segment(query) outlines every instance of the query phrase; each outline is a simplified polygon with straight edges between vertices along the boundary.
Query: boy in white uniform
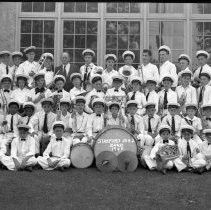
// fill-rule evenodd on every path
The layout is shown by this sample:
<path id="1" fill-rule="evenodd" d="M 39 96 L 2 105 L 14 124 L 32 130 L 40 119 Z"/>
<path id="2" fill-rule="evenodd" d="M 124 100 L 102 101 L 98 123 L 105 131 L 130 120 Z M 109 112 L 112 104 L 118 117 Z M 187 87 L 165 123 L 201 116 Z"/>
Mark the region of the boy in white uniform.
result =
<path id="1" fill-rule="evenodd" d="M 145 95 L 141 92 L 140 91 L 141 83 L 141 79 L 137 76 L 131 76 L 130 79 L 130 84 L 132 87 L 132 91 L 127 94 L 130 101 L 131 100 L 136 100 L 138 103 L 139 104 L 137 114 L 141 115 L 142 117 L 145 112 L 145 108 L 144 108 L 146 103 L 146 99 Z"/>
<path id="2" fill-rule="evenodd" d="M 26 54 L 27 60 L 19 65 L 18 69 L 17 70 L 16 75 L 19 74 L 23 74 L 29 77 L 29 87 L 32 88 L 33 86 L 33 76 L 36 74 L 39 67 L 40 66 L 39 63 L 34 61 L 35 57 L 35 52 L 36 48 L 35 46 L 31 46 L 24 49 L 24 53 Z"/>
<path id="3" fill-rule="evenodd" d="M 21 52 L 18 51 L 12 52 L 11 57 L 12 55 L 12 58 L 13 66 L 9 68 L 13 69 L 10 71 L 13 73 L 12 76 L 13 82 L 16 82 L 14 81 L 16 74 L 17 70 L 22 61 L 23 55 Z M 14 83 L 13 85 L 15 85 Z"/>
<path id="4" fill-rule="evenodd" d="M 87 123 L 90 116 L 86 113 L 84 111 L 86 100 L 84 96 L 76 96 L 75 100 L 75 112 L 74 110 L 69 120 L 69 126 L 72 130 L 73 145 L 74 145 L 81 142 L 86 143 L 87 143 L 87 133 L 86 135 L 87 129 Z"/>
<path id="5" fill-rule="evenodd" d="M 3 156 L 1 159 L 2 164 L 6 166 L 9 170 L 27 170 L 31 172 L 32 172 L 32 167 L 36 165 L 37 161 L 34 155 L 35 155 L 35 142 L 34 138 L 29 135 L 29 131 L 30 127 L 27 125 L 21 124 L 18 127 L 18 135 L 17 137 L 13 139 L 11 146 L 11 155 L 9 156 Z"/>
<path id="6" fill-rule="evenodd" d="M 201 174 L 204 170 L 204 168 L 206 165 L 206 161 L 205 161 L 203 156 L 200 152 L 200 148 L 198 144 L 191 138 L 193 138 L 194 130 L 192 126 L 188 125 L 183 125 L 181 128 L 181 137 L 178 141 L 178 146 L 180 154 L 180 157 L 176 159 L 175 160 L 175 165 L 177 169 L 179 172 L 183 170 L 185 170 L 197 172 Z"/>
<path id="7" fill-rule="evenodd" d="M 12 79 L 10 75 L 2 75 L 1 77 L 0 84 L 1 82 L 0 97 L 0 114 L 2 114 L 3 115 L 8 113 L 7 107 L 8 109 L 8 103 L 11 97 L 12 91 L 11 89 Z"/>
<path id="8" fill-rule="evenodd" d="M 196 71 L 195 71 L 193 76 L 194 80 L 194 84 L 193 86 L 197 88 L 200 87 L 201 83 L 200 85 L 201 81 L 200 79 L 201 73 L 207 72 L 211 77 L 211 68 L 207 63 L 209 59 L 209 53 L 203 50 L 200 50 L 196 52 L 196 58 L 197 56 L 199 66 Z"/>
<path id="9" fill-rule="evenodd" d="M 162 81 L 163 77 L 165 77 L 167 75 L 171 75 L 174 81 L 172 85 L 173 88 L 177 88 L 176 87 L 178 83 L 178 77 L 176 67 L 173 63 L 169 61 L 169 56 L 171 53 L 171 51 L 169 47 L 165 45 L 162 45 L 158 50 L 159 55 L 161 64 L 159 69 L 160 75 L 160 81 Z"/>
<path id="10" fill-rule="evenodd" d="M 211 128 L 211 104 L 205 104 L 207 105 L 203 105 L 201 108 L 202 112 L 201 115 L 203 115 L 198 117 L 201 117 L 202 123 L 202 125 L 203 129 L 207 129 Z"/>
<path id="11" fill-rule="evenodd" d="M 82 75 L 79 73 L 73 73 L 72 75 L 71 73 L 70 79 L 73 84 L 74 87 L 71 89 L 69 93 L 70 93 L 70 98 L 72 102 L 78 94 L 79 95 L 86 92 L 83 88 L 82 85 Z"/>
<path id="12" fill-rule="evenodd" d="M 87 91 L 91 91 L 92 90 L 92 86 L 90 82 L 91 77 L 96 73 L 97 68 L 92 61 L 95 55 L 95 52 L 93 50 L 89 49 L 85 49 L 82 53 L 83 58 L 84 56 L 85 65 L 81 66 L 80 68 L 80 72 L 82 76 L 83 84 L 83 89 Z"/>
<path id="13" fill-rule="evenodd" d="M 71 164 L 70 159 L 70 148 L 72 144 L 72 141 L 70 141 L 63 136 L 63 135 L 65 128 L 65 124 L 61 121 L 55 121 L 53 124 L 53 131 L 55 135 L 51 136 L 50 142 L 47 147 L 43 154 L 43 156 L 39 156 L 37 159 L 39 165 L 45 170 L 52 170 L 57 169 L 63 172 L 65 168 L 69 168 L 70 164 Z"/>
<path id="14" fill-rule="evenodd" d="M 13 76 L 13 72 L 10 66 L 9 65 L 10 57 L 11 53 L 8 51 L 1 51 L 0 54 L 1 61 L 0 66 L 0 75 L 8 74 L 12 77 Z"/>

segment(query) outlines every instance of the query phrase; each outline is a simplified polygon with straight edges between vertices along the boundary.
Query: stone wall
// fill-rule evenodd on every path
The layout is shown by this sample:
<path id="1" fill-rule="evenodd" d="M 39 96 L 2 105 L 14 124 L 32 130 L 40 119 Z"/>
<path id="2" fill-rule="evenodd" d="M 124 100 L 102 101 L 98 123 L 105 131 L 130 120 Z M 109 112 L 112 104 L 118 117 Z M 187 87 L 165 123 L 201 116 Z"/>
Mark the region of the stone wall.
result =
<path id="1" fill-rule="evenodd" d="M 18 49 L 15 49 L 15 42 L 16 24 L 16 2 L 0 2 L 0 51 L 2 50 L 6 50 L 13 51 Z"/>

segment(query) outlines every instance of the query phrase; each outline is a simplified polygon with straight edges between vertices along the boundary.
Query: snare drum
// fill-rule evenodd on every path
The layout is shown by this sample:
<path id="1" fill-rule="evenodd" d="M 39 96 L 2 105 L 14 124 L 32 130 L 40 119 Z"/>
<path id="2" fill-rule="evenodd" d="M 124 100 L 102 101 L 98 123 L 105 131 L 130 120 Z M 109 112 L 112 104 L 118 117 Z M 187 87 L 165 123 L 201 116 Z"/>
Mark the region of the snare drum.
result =
<path id="1" fill-rule="evenodd" d="M 94 155 L 91 146 L 85 143 L 76 143 L 71 149 L 70 155 L 70 159 L 72 163 L 73 166 L 77 168 L 86 168 L 92 165 L 94 157 Z"/>

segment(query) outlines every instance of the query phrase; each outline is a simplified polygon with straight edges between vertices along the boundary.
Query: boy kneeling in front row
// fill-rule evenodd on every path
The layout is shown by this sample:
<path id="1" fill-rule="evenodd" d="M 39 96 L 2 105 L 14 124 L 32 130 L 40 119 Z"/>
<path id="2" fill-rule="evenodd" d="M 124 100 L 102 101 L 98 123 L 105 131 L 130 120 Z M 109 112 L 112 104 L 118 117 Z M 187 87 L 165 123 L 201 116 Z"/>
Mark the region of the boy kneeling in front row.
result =
<path id="1" fill-rule="evenodd" d="M 2 156 L 1 160 L 2 164 L 8 168 L 10 170 L 27 170 L 31 172 L 32 171 L 32 167 L 36 165 L 37 161 L 35 157 L 35 142 L 34 138 L 29 135 L 29 131 L 30 127 L 28 125 L 22 124 L 18 126 L 18 137 L 14 138 L 11 144 L 11 155 L 9 156 Z"/>
<path id="2" fill-rule="evenodd" d="M 72 144 L 72 141 L 63 137 L 63 135 L 65 128 L 65 124 L 61 121 L 55 121 L 53 124 L 53 131 L 55 135 L 52 135 L 49 143 L 46 149 L 43 154 L 43 156 L 39 156 L 37 159 L 39 165 L 45 170 L 52 170 L 57 168 L 61 171 L 64 171 L 64 168 L 68 168 L 69 167 L 71 163 L 69 158 L 70 154 L 70 148 Z"/>

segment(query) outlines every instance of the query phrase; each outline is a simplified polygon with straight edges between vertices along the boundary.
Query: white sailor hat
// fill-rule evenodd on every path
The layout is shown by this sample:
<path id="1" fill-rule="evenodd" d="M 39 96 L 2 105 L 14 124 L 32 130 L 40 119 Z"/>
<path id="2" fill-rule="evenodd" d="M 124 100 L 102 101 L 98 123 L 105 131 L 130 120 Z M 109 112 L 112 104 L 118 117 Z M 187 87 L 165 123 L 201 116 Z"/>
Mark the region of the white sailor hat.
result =
<path id="1" fill-rule="evenodd" d="M 115 54 L 106 54 L 104 57 L 104 58 L 107 62 L 108 59 L 114 59 L 112 60 L 117 61 L 117 58 Z"/>
<path id="2" fill-rule="evenodd" d="M 35 46 L 32 46 L 28 47 L 24 49 L 24 53 L 26 54 L 32 51 L 35 51 L 36 49 L 36 47 Z"/>
<path id="3" fill-rule="evenodd" d="M 102 76 L 99 74 L 94 74 L 90 80 L 90 81 L 92 84 L 99 80 L 103 81 L 102 80 Z"/>
<path id="4" fill-rule="evenodd" d="M 16 127 L 18 127 L 18 130 L 24 130 L 28 131 L 30 128 L 30 126 L 25 124 L 20 124 Z"/>
<path id="5" fill-rule="evenodd" d="M 167 105 L 168 108 L 179 108 L 180 106 L 180 104 L 178 103 L 169 102 Z"/>
<path id="6" fill-rule="evenodd" d="M 60 101 L 60 106 L 62 104 L 66 104 L 70 105 L 71 104 L 71 100 L 67 98 L 61 98 Z"/>
<path id="7" fill-rule="evenodd" d="M 43 72 L 38 72 L 40 73 L 36 73 L 34 76 L 34 80 L 36 80 L 40 77 L 46 78 L 45 77 L 45 73 Z"/>
<path id="8" fill-rule="evenodd" d="M 190 57 L 186 54 L 180 54 L 178 60 L 179 61 L 182 59 L 184 59 L 188 61 L 190 64 L 191 60 Z"/>
<path id="9" fill-rule="evenodd" d="M 55 75 L 53 79 L 54 83 L 55 83 L 60 80 L 62 80 L 65 84 L 66 80 L 65 77 L 62 75 L 56 75 L 56 77 Z"/>
<path id="10" fill-rule="evenodd" d="M 136 100 L 130 100 L 126 103 L 126 107 L 130 106 L 131 105 L 136 105 L 138 107 L 139 104 L 138 103 Z"/>
<path id="11" fill-rule="evenodd" d="M 12 104 L 17 104 L 19 108 L 20 105 L 18 101 L 14 99 L 11 99 L 8 103 L 8 107 Z"/>
<path id="12" fill-rule="evenodd" d="M 161 134 L 162 131 L 167 130 L 168 130 L 170 134 L 171 130 L 171 127 L 168 125 L 167 125 L 164 124 L 160 125 L 158 129 L 158 133 Z"/>
<path id="13" fill-rule="evenodd" d="M 23 108 L 30 107 L 32 107 L 35 111 L 36 108 L 34 103 L 32 102 L 24 102 L 23 104 Z"/>
<path id="14" fill-rule="evenodd" d="M 10 51 L 4 50 L 5 51 L 0 51 L 0 56 L 6 55 L 10 56 L 11 54 L 11 52 Z"/>
<path id="15" fill-rule="evenodd" d="M 172 81 L 173 84 L 174 82 L 174 77 L 172 75 L 168 74 L 166 75 L 164 75 L 162 79 L 162 83 L 164 80 L 168 80 Z"/>
<path id="16" fill-rule="evenodd" d="M 95 52 L 93 50 L 89 49 L 85 49 L 82 53 L 82 56 L 85 56 L 85 54 L 90 54 L 94 57 L 95 56 Z"/>
<path id="17" fill-rule="evenodd" d="M 54 102 L 52 98 L 48 97 L 49 98 L 44 98 L 41 100 L 41 104 L 46 103 L 50 103 L 52 106 L 54 103 Z"/>
<path id="18" fill-rule="evenodd" d="M 192 78 L 192 74 L 193 75 L 191 70 L 187 68 L 186 69 L 181 71 L 179 74 L 179 76 L 183 77 L 181 76 L 185 75 L 190 75 Z"/>
<path id="19" fill-rule="evenodd" d="M 101 105 L 105 106 L 105 102 L 104 99 L 100 98 L 95 98 L 92 103 L 92 107 L 94 107 L 95 104 L 103 104 Z"/>
<path id="20" fill-rule="evenodd" d="M 71 82 L 74 78 L 80 78 L 82 81 L 82 75 L 79 73 L 72 73 L 70 77 Z"/>
<path id="21" fill-rule="evenodd" d="M 130 84 L 132 84 L 132 82 L 137 81 L 141 83 L 141 81 L 140 77 L 136 76 L 131 76 L 130 79 Z"/>
<path id="22" fill-rule="evenodd" d="M 13 52 L 12 52 L 11 56 L 12 54 L 12 57 L 18 56 L 21 57 L 23 57 L 23 54 L 21 52 L 17 51 Z"/>
<path id="23" fill-rule="evenodd" d="M 211 108 L 211 104 L 205 104 L 201 106 L 201 109 Z"/>
<path id="24" fill-rule="evenodd" d="M 146 81 L 146 83 L 153 83 L 157 84 L 157 82 L 155 78 L 153 76 L 152 78 L 148 78 Z"/>
<path id="25" fill-rule="evenodd" d="M 185 106 L 186 111 L 188 108 L 193 108 L 198 109 L 198 108 L 197 104 L 193 103 L 187 103 Z"/>
<path id="26" fill-rule="evenodd" d="M 208 77 L 207 78 L 211 79 L 211 76 L 209 71 L 206 70 L 202 72 L 199 76 L 199 77 L 204 76 Z"/>
<path id="27" fill-rule="evenodd" d="M 74 99 L 75 103 L 82 102 L 85 104 L 86 102 L 86 98 L 83 96 L 76 96 L 75 101 Z"/>
<path id="28" fill-rule="evenodd" d="M 123 82 L 124 78 L 120 75 L 116 75 L 112 77 L 112 81 L 116 80 L 121 81 Z"/>
<path id="29" fill-rule="evenodd" d="M 49 53 L 43 53 L 42 57 L 43 56 L 47 58 L 45 59 L 50 58 L 52 61 L 54 58 L 53 54 Z"/>
<path id="30" fill-rule="evenodd" d="M 125 51 L 122 55 L 123 60 L 126 58 L 124 57 L 128 55 L 132 56 L 133 61 L 135 58 L 135 54 L 131 51 L 127 50 L 129 51 Z"/>
<path id="31" fill-rule="evenodd" d="M 150 107 L 155 108 L 156 106 L 156 104 L 152 102 L 147 102 L 145 105 L 146 110 L 148 108 L 152 108 Z"/>
<path id="32" fill-rule="evenodd" d="M 182 125 L 180 129 L 181 133 L 186 130 L 188 130 L 192 132 L 193 133 L 195 131 L 193 127 L 189 125 Z"/>
<path id="33" fill-rule="evenodd" d="M 17 74 L 16 76 L 16 80 L 21 79 L 19 78 L 23 78 L 28 81 L 29 78 L 30 77 L 24 74 Z"/>
<path id="34" fill-rule="evenodd" d="M 204 129 L 203 132 L 203 134 L 211 134 L 211 129 Z"/>
<path id="35" fill-rule="evenodd" d="M 9 74 L 5 74 L 1 76 L 0 82 L 1 82 L 5 79 L 9 79 L 12 83 L 12 78 Z"/>
<path id="36" fill-rule="evenodd" d="M 163 50 L 168 52 L 170 55 L 171 51 L 170 48 L 168 46 L 164 45 L 160 46 L 160 48 L 158 50 L 158 52 L 163 51 Z"/>
<path id="37" fill-rule="evenodd" d="M 121 107 L 120 103 L 116 102 L 117 101 L 113 101 L 109 103 L 108 106 L 109 110 L 112 106 L 118 106 L 120 108 Z"/>
<path id="38" fill-rule="evenodd" d="M 209 53 L 208 52 L 203 50 L 200 50 L 196 52 L 196 57 L 198 57 L 200 55 L 204 55 L 208 58 L 206 59 L 209 59 Z"/>
<path id="39" fill-rule="evenodd" d="M 56 127 L 62 127 L 65 131 L 66 128 L 65 123 L 62 121 L 55 121 L 52 126 L 53 127 L 53 131 Z"/>

